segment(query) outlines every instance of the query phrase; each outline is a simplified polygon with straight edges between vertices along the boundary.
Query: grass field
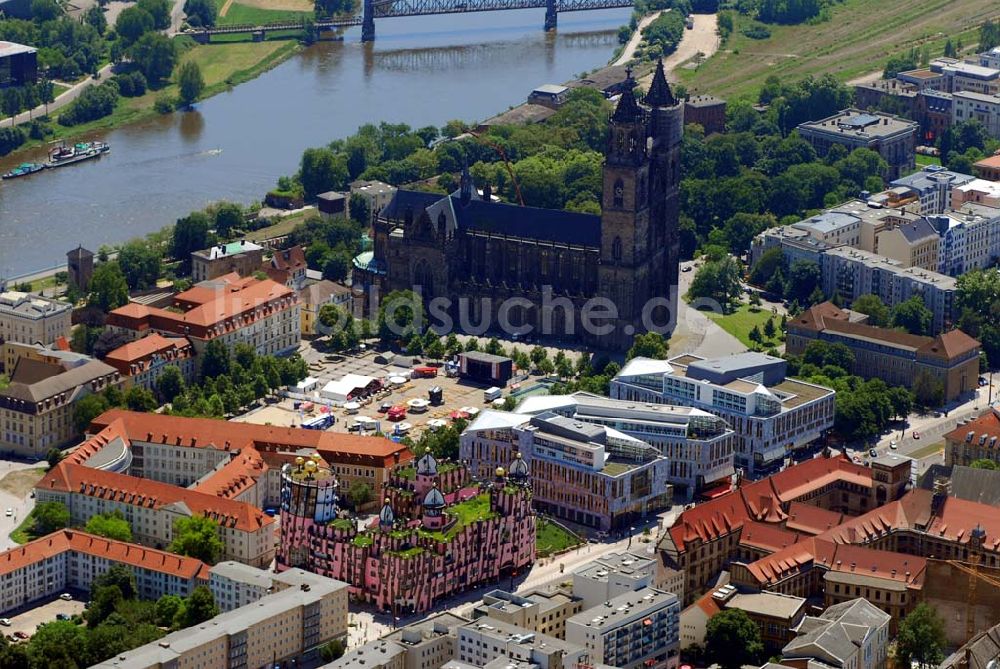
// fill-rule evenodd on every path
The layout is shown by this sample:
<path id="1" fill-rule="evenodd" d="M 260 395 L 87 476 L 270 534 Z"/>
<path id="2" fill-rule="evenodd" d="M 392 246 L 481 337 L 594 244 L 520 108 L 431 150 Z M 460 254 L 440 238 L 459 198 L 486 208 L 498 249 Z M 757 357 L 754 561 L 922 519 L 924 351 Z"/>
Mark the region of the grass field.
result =
<path id="1" fill-rule="evenodd" d="M 919 460 L 943 451 L 945 446 L 944 442 L 935 442 L 937 443 L 930 444 L 908 454 L 912 458 Z"/>
<path id="2" fill-rule="evenodd" d="M 739 309 L 729 314 L 723 315 L 710 312 L 703 312 L 708 317 L 717 323 L 723 330 L 732 335 L 749 348 L 756 346 L 749 338 L 749 333 L 755 324 L 763 332 L 764 325 L 768 319 L 772 317 L 772 312 L 763 308 L 755 312 L 750 310 L 749 305 L 741 305 Z M 780 316 L 776 316 L 774 320 L 776 335 L 773 339 L 764 341 L 764 348 L 776 347 L 781 343 L 778 337 L 780 326 Z"/>
<path id="3" fill-rule="evenodd" d="M 941 160 L 937 157 L 920 154 L 915 155 L 915 161 L 918 169 L 923 166 L 932 165 L 941 165 Z"/>
<path id="4" fill-rule="evenodd" d="M 538 557 L 546 557 L 583 543 L 580 539 L 560 526 L 552 522 L 539 518 L 536 527 L 536 552 Z"/>
<path id="5" fill-rule="evenodd" d="M 225 16 L 221 16 L 221 10 L 225 4 L 225 0 L 216 0 L 216 4 L 220 12 L 216 22 L 219 26 L 247 24 L 259 25 L 289 20 L 298 21 L 312 15 L 312 11 L 300 11 L 284 9 L 269 9 L 233 2 L 228 9 Z"/>
<path id="6" fill-rule="evenodd" d="M 964 45 L 971 46 L 976 43 L 978 26 L 985 18 L 1000 16 L 1000 5 L 981 0 L 845 0 L 832 8 L 832 19 L 815 25 L 768 26 L 772 36 L 765 40 L 753 40 L 740 33 L 749 20 L 739 15 L 733 33 L 724 47 L 697 70 L 677 70 L 679 77 L 690 90 L 718 95 L 729 98 L 754 96 L 767 76 L 774 75 L 787 82 L 810 75 L 818 76 L 828 72 L 846 81 L 882 68 L 891 55 L 928 44 L 932 55 L 941 55 L 946 38 L 961 39 Z"/>
<path id="7" fill-rule="evenodd" d="M 19 544 L 24 544 L 34 539 L 38 538 L 32 531 L 34 524 L 34 510 L 32 510 L 10 534 L 10 539 Z"/>

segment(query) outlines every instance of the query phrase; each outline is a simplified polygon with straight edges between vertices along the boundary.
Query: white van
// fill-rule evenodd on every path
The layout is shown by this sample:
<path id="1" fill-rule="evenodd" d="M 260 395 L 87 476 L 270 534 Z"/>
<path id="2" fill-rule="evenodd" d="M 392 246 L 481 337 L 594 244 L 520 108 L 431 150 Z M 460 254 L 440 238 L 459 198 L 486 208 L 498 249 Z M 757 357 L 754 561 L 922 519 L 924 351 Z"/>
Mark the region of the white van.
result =
<path id="1" fill-rule="evenodd" d="M 490 403 L 497 399 L 501 397 L 502 393 L 502 389 L 498 387 L 492 387 L 484 391 L 484 403 Z"/>

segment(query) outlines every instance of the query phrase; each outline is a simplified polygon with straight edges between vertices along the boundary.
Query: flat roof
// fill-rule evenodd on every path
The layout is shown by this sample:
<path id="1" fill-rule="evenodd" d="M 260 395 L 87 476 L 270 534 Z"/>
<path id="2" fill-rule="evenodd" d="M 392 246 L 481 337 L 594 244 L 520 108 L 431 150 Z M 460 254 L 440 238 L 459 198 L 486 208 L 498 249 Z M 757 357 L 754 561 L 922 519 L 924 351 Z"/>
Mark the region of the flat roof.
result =
<path id="1" fill-rule="evenodd" d="M 4 41 L 0 41 L 0 58 L 10 57 L 16 55 L 28 53 L 34 53 L 38 50 L 33 47 L 12 42 Z"/>
<path id="2" fill-rule="evenodd" d="M 567 622 L 598 630 L 611 629 L 619 622 L 627 622 L 632 616 L 645 615 L 649 610 L 672 603 L 677 603 L 678 599 L 673 593 L 646 587 L 635 591 L 627 592 L 613 598 L 607 602 L 583 611 L 569 618 Z"/>
<path id="3" fill-rule="evenodd" d="M 556 84 L 543 84 L 533 89 L 532 93 L 539 93 L 556 95 L 564 93 L 569 90 L 567 86 Z"/>
<path id="4" fill-rule="evenodd" d="M 737 608 L 749 613 L 764 616 L 786 619 L 791 619 L 804 607 L 806 602 L 804 598 L 772 592 L 763 591 L 759 593 L 744 594 L 738 593 L 725 603 L 727 608 Z"/>

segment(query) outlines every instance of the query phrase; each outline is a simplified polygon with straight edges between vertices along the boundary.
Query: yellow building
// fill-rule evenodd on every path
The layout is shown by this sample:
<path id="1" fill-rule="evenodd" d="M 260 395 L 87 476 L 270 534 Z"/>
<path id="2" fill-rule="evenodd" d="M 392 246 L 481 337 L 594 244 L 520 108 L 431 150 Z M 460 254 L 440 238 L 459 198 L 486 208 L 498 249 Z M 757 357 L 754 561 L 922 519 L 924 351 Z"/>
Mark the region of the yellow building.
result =
<path id="1" fill-rule="evenodd" d="M 320 310 L 327 304 L 339 305 L 350 310 L 351 298 L 351 290 L 345 286 L 328 280 L 322 280 L 302 288 L 299 292 L 301 327 L 302 336 L 318 334 L 317 326 Z"/>
<path id="2" fill-rule="evenodd" d="M 61 337 L 70 337 L 72 307 L 69 303 L 57 301 L 31 294 L 14 291 L 0 292 L 0 340 L 10 342 L 52 344 Z"/>

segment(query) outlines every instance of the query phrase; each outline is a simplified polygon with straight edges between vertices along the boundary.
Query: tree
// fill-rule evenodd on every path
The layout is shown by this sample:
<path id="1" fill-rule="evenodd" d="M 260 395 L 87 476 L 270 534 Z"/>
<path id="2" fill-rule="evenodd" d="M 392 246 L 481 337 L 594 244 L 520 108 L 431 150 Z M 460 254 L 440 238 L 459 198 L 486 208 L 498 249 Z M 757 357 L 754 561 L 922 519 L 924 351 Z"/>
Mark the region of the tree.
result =
<path id="1" fill-rule="evenodd" d="M 663 360 L 667 358 L 669 350 L 667 341 L 662 334 L 654 332 L 648 332 L 635 336 L 632 346 L 627 353 L 626 360 L 630 360 L 637 357 L 643 357 Z"/>
<path id="2" fill-rule="evenodd" d="M 111 311 L 127 303 L 129 296 L 129 289 L 128 284 L 119 264 L 116 260 L 100 264 L 95 269 L 90 284 L 90 293 L 89 304 L 105 312 Z"/>
<path id="3" fill-rule="evenodd" d="M 895 659 L 897 665 L 907 667 L 914 663 L 923 668 L 936 666 L 944 660 L 943 650 L 947 643 L 942 619 L 932 607 L 922 601 L 899 624 Z"/>
<path id="4" fill-rule="evenodd" d="M 70 522 L 70 513 L 66 505 L 60 502 L 38 502 L 35 506 L 33 513 L 34 515 L 34 532 L 38 535 L 44 535 L 68 526 Z"/>
<path id="5" fill-rule="evenodd" d="M 873 326 L 884 327 L 889 325 L 891 316 L 889 308 L 885 304 L 879 297 L 871 294 L 864 294 L 855 299 L 851 306 L 851 310 L 868 315 L 868 323 Z"/>
<path id="6" fill-rule="evenodd" d="M 725 311 L 729 306 L 741 293 L 740 279 L 741 273 L 738 261 L 729 255 L 720 260 L 707 262 L 699 268 L 688 291 L 687 298 L 692 301 L 699 298 L 714 300 Z"/>
<path id="7" fill-rule="evenodd" d="M 77 401 L 74 407 L 74 423 L 78 433 L 83 433 L 90 424 L 95 418 L 111 408 L 111 406 L 106 397 L 100 394 L 89 394 Z"/>
<path id="8" fill-rule="evenodd" d="M 171 10 L 172 4 L 167 0 L 138 0 L 137 7 L 141 8 L 149 13 L 153 20 L 153 25 L 156 30 L 165 30 L 170 27 L 171 21 Z"/>
<path id="9" fill-rule="evenodd" d="M 190 254 L 195 251 L 207 248 L 211 242 L 209 232 L 212 223 L 204 212 L 194 212 L 188 216 L 177 220 L 173 230 L 171 246 L 171 254 L 174 259 L 181 262 L 182 270 L 185 274 L 190 274 Z"/>
<path id="10" fill-rule="evenodd" d="M 128 542 L 132 541 L 132 532 L 129 524 L 120 511 L 116 510 L 107 514 L 97 514 L 90 517 L 85 526 L 87 532 L 111 539 Z"/>
<path id="11" fill-rule="evenodd" d="M 763 332 L 764 336 L 768 341 L 774 338 L 776 334 L 776 329 L 774 323 L 773 318 L 768 318 L 764 325 Z"/>
<path id="12" fill-rule="evenodd" d="M 970 467 L 977 469 L 996 470 L 1000 469 L 1000 465 L 998 465 L 995 461 L 988 459 L 978 459 L 970 462 Z"/>
<path id="13" fill-rule="evenodd" d="M 371 486 L 363 481 L 357 480 L 353 480 L 350 485 L 347 492 L 347 498 L 355 508 L 361 507 L 370 502 L 374 497 Z"/>
<path id="14" fill-rule="evenodd" d="M 62 460 L 63 456 L 62 452 L 58 447 L 53 447 L 48 450 L 46 457 L 47 462 L 50 470 L 53 468 Z"/>
<path id="15" fill-rule="evenodd" d="M 785 298 L 791 300 L 797 300 L 800 304 L 809 302 L 812 293 L 818 287 L 821 274 L 819 266 L 815 262 L 807 260 L 795 260 L 789 270 L 788 279 L 785 283 Z"/>
<path id="16" fill-rule="evenodd" d="M 755 324 L 753 325 L 748 334 L 748 339 L 752 342 L 756 344 L 763 344 L 763 338 L 759 327 Z"/>
<path id="17" fill-rule="evenodd" d="M 127 567 L 121 564 L 116 564 L 95 578 L 92 582 L 91 587 L 92 591 L 99 588 L 114 586 L 118 588 L 125 599 L 131 600 L 138 596 L 138 590 L 134 572 Z"/>
<path id="18" fill-rule="evenodd" d="M 537 368 L 542 362 L 542 361 L 547 359 L 548 355 L 546 349 L 545 349 L 539 345 L 535 345 L 530 351 L 529 355 L 531 363 Z"/>
<path id="19" fill-rule="evenodd" d="M 441 360 L 445 355 L 445 347 L 440 338 L 438 336 L 426 347 L 424 352 L 427 357 L 434 360 Z"/>
<path id="20" fill-rule="evenodd" d="M 214 215 L 214 223 L 216 234 L 222 238 L 230 238 L 234 232 L 238 230 L 244 225 L 245 221 L 244 213 L 242 207 L 238 204 L 230 202 L 223 202 L 218 205 Z"/>
<path id="21" fill-rule="evenodd" d="M 156 382 L 157 391 L 161 397 L 166 402 L 172 402 L 178 395 L 184 391 L 185 383 L 180 369 L 175 365 L 169 365 L 164 367 Z"/>
<path id="22" fill-rule="evenodd" d="M 130 341 L 129 336 L 121 331 L 114 331 L 107 328 L 100 330 L 96 338 L 91 347 L 91 353 L 97 358 L 101 360 L 105 359 L 108 354 L 118 348 L 124 345 Z"/>
<path id="23" fill-rule="evenodd" d="M 174 538 L 169 548 L 171 552 L 197 558 L 209 564 L 214 564 L 222 554 L 225 546 L 219 536 L 218 523 L 212 519 L 204 516 L 192 516 L 178 519 L 174 525 Z"/>
<path id="24" fill-rule="evenodd" d="M 169 77 L 175 65 L 177 56 L 174 42 L 164 35 L 157 33 L 147 32 L 138 39 L 132 46 L 130 50 L 131 59 L 139 68 L 151 85 Z"/>
<path id="25" fill-rule="evenodd" d="M 933 407 L 940 406 L 944 398 L 944 390 L 943 383 L 937 379 L 929 372 L 925 370 L 920 370 L 915 376 L 913 380 L 913 392 L 917 404 L 923 407 Z"/>
<path id="26" fill-rule="evenodd" d="M 210 0 L 186 0 L 183 10 L 187 17 L 190 24 L 198 26 L 209 27 L 215 24 L 217 16 L 217 9 L 215 3 Z"/>
<path id="27" fill-rule="evenodd" d="M 75 669 L 90 665 L 86 629 L 70 621 L 60 621 L 56 620 L 39 626 L 27 649 L 31 667 L 63 667 L 67 669 Z"/>
<path id="28" fill-rule="evenodd" d="M 893 409 L 894 416 L 901 418 L 905 418 L 912 410 L 914 402 L 914 397 L 912 392 L 905 388 L 896 386 L 888 389 L 888 397 Z"/>
<path id="29" fill-rule="evenodd" d="M 164 627 L 170 627 L 180 624 L 183 614 L 185 606 L 185 599 L 178 595 L 166 594 L 158 599 L 155 605 L 156 621 L 157 625 Z"/>
<path id="30" fill-rule="evenodd" d="M 417 293 L 407 290 L 389 292 L 379 303 L 378 318 L 378 328 L 379 338 L 384 342 L 390 342 L 398 340 L 407 340 L 415 333 L 420 334 L 423 330 L 423 326 L 426 321 L 422 299 Z"/>
<path id="31" fill-rule="evenodd" d="M 327 148 L 312 148 L 305 151 L 301 159 L 299 179 L 307 199 L 313 199 L 320 193 L 330 190 L 343 188 L 349 179 L 346 155 L 338 154 Z"/>
<path id="32" fill-rule="evenodd" d="M 362 194 L 356 192 L 351 195 L 349 202 L 349 212 L 351 219 L 361 226 L 367 228 L 371 223 L 371 209 L 368 198 Z"/>
<path id="33" fill-rule="evenodd" d="M 151 390 L 141 386 L 135 385 L 127 390 L 123 398 L 126 406 L 129 410 L 141 412 L 151 412 L 156 410 L 159 406 Z"/>
<path id="34" fill-rule="evenodd" d="M 207 586 L 199 585 L 192 590 L 185 603 L 183 614 L 183 627 L 192 627 L 210 619 L 218 615 L 219 611 L 211 591 Z"/>
<path id="35" fill-rule="evenodd" d="M 196 61 L 188 60 L 183 63 L 178 70 L 177 77 L 180 99 L 183 105 L 189 106 L 198 99 L 202 93 L 205 85 L 201 70 Z"/>
<path id="36" fill-rule="evenodd" d="M 131 45 L 138 41 L 140 37 L 152 30 L 154 25 L 154 19 L 147 11 L 137 6 L 131 6 L 123 10 L 116 19 L 115 30 L 126 47 Z"/>
<path id="37" fill-rule="evenodd" d="M 201 374 L 205 378 L 213 378 L 225 375 L 229 373 L 231 365 L 231 359 L 229 351 L 225 344 L 220 339 L 213 339 L 206 346 L 202 362 Z"/>
<path id="38" fill-rule="evenodd" d="M 129 289 L 134 290 L 142 290 L 154 286 L 160 275 L 161 269 L 161 253 L 154 245 L 142 240 L 134 240 L 124 245 L 120 250 L 116 261 L 124 276 Z"/>
<path id="39" fill-rule="evenodd" d="M 724 669 L 739 669 L 744 665 L 759 665 L 763 656 L 764 648 L 759 629 L 742 609 L 727 609 L 709 619 L 706 630 L 705 644 L 710 662 L 718 663 Z"/>
<path id="40" fill-rule="evenodd" d="M 344 655 L 345 649 L 343 642 L 339 639 L 334 639 L 320 648 L 321 659 L 325 662 L 332 662 L 340 658 Z"/>
<path id="41" fill-rule="evenodd" d="M 84 15 L 84 20 L 96 30 L 100 35 L 104 35 L 108 25 L 103 8 L 98 5 L 94 5 L 87 10 Z"/>
<path id="42" fill-rule="evenodd" d="M 900 327 L 912 334 L 919 335 L 930 335 L 934 315 L 925 305 L 922 299 L 918 296 L 914 296 L 898 304 L 891 310 L 891 322 L 894 327 Z"/>

